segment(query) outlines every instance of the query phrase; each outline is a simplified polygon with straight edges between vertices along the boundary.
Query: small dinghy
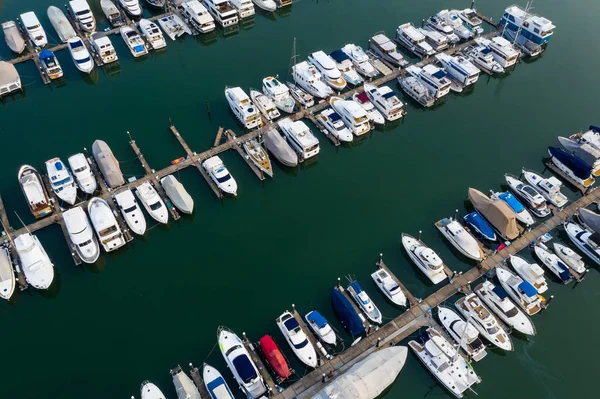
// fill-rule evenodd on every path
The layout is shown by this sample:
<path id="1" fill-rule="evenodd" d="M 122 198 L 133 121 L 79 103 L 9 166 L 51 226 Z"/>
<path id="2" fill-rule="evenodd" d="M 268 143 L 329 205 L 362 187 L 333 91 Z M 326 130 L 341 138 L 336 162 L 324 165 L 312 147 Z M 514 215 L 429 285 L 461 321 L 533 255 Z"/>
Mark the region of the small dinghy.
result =
<path id="1" fill-rule="evenodd" d="M 53 210 L 47 193 L 41 177 L 35 168 L 29 165 L 22 165 L 18 173 L 18 178 L 21 188 L 29 206 L 30 210 L 35 217 L 39 219 L 52 213 Z"/>
<path id="2" fill-rule="evenodd" d="M 203 167 L 221 191 L 232 195 L 237 196 L 237 184 L 235 180 L 228 171 L 221 159 L 217 156 L 214 156 L 201 163 Z"/>
<path id="3" fill-rule="evenodd" d="M 269 121 L 271 121 L 277 118 L 281 115 L 276 106 L 275 103 L 264 94 L 257 90 L 250 88 L 250 97 L 252 101 L 265 118 Z"/>
<path id="4" fill-rule="evenodd" d="M 543 308 L 543 299 L 535 287 L 527 281 L 525 281 L 518 276 L 514 274 L 504 267 L 498 267 L 496 270 L 496 275 L 501 285 L 504 289 L 503 294 L 508 294 L 519 306 L 523 310 L 530 316 L 532 316 L 540 312 Z M 520 331 L 516 326 L 515 328 Z"/>
<path id="5" fill-rule="evenodd" d="M 26 46 L 25 41 L 21 35 L 19 29 L 14 21 L 8 21 L 1 24 L 5 38 L 6 43 L 13 52 L 17 54 L 21 54 L 25 50 Z"/>
<path id="6" fill-rule="evenodd" d="M 347 289 L 351 296 L 360 308 L 367 316 L 373 323 L 381 324 L 382 320 L 382 315 L 380 311 L 370 298 L 366 292 L 359 283 L 355 280 L 350 283 Z"/>
<path id="7" fill-rule="evenodd" d="M 570 248 L 564 245 L 558 243 L 554 243 L 553 248 L 555 253 L 565 264 L 576 272 L 580 274 L 586 272 L 585 263 L 581 256 L 574 251 Z"/>
<path id="8" fill-rule="evenodd" d="M 290 312 L 286 311 L 276 319 L 276 323 L 290 347 L 294 353 L 302 363 L 309 367 L 316 368 L 318 363 L 316 351 L 314 347 L 300 326 L 298 322 Z"/>
<path id="9" fill-rule="evenodd" d="M 18 236 L 14 239 L 14 245 L 19 257 L 21 267 L 27 281 L 30 285 L 39 290 L 45 290 L 49 288 L 53 281 L 55 273 L 54 266 L 44 248 L 37 237 L 29 233 L 25 233 Z"/>
<path id="10" fill-rule="evenodd" d="M 331 292 L 332 305 L 336 314 L 339 319 L 341 324 L 352 337 L 354 340 L 353 344 L 357 343 L 362 337 L 365 332 L 365 327 L 361 318 L 345 295 L 336 288 L 333 288 Z"/>
<path id="11" fill-rule="evenodd" d="M 387 272 L 387 271 L 381 268 L 375 272 L 371 274 L 372 279 L 385 296 L 393 303 L 400 306 L 405 307 L 407 303 L 407 299 L 404 293 L 400 287 Z"/>
<path id="12" fill-rule="evenodd" d="M 60 199 L 71 205 L 75 203 L 77 196 L 77 188 L 76 184 L 65 164 L 58 158 L 53 158 L 45 162 L 50 183 L 53 191 L 57 196 Z"/>
<path id="13" fill-rule="evenodd" d="M 92 172 L 89 164 L 86 158 L 83 153 L 78 153 L 68 158 L 68 162 L 77 183 L 79 187 L 84 193 L 89 194 L 93 194 L 97 187 L 97 183 Z"/>
<path id="14" fill-rule="evenodd" d="M 447 276 L 444 270 L 445 265 L 439 256 L 432 249 L 428 247 L 421 241 L 405 233 L 402 233 L 402 243 L 410 258 L 425 275 L 430 279 L 433 284 L 437 284 L 447 279 Z"/>
<path id="15" fill-rule="evenodd" d="M 497 236 L 492 227 L 477 211 L 474 211 L 464 216 L 464 221 L 476 232 L 481 236 L 489 241 L 494 242 L 497 240 Z"/>
<path id="16" fill-rule="evenodd" d="M 543 218 L 550 214 L 550 210 L 546 204 L 545 198 L 531 186 L 520 181 L 518 177 L 510 174 L 505 174 L 505 180 L 513 193 L 523 201 L 529 208 L 534 215 Z"/>
<path id="17" fill-rule="evenodd" d="M 106 252 L 111 252 L 125 245 L 126 242 L 116 219 L 108 203 L 103 198 L 93 197 L 88 203 L 87 209 L 93 226 L 100 242 Z"/>
<path id="18" fill-rule="evenodd" d="M 398 81 L 402 90 L 421 105 L 427 108 L 433 106 L 435 102 L 435 97 L 417 78 L 410 76 L 403 78 L 398 77 Z"/>
<path id="19" fill-rule="evenodd" d="M 562 283 L 567 284 L 572 281 L 572 276 L 569 271 L 567 266 L 556 255 L 552 253 L 546 248 L 541 247 L 539 243 L 534 246 L 534 252 L 538 258 Z"/>
<path id="20" fill-rule="evenodd" d="M 61 42 L 66 43 L 70 39 L 76 37 L 76 33 L 74 29 L 62 10 L 54 6 L 50 6 L 47 11 L 47 15 Z"/>
<path id="21" fill-rule="evenodd" d="M 314 310 L 306 314 L 305 319 L 309 327 L 321 341 L 332 346 L 335 346 L 337 342 L 337 337 L 334 331 L 327 321 L 317 310 Z"/>
<path id="22" fill-rule="evenodd" d="M 594 233 L 573 222 L 566 222 L 564 225 L 565 230 L 573 243 L 591 259 L 599 265 L 600 265 L 600 237 L 598 233 Z"/>
<path id="23" fill-rule="evenodd" d="M 320 121 L 327 131 L 334 136 L 339 140 L 345 142 L 349 142 L 353 141 L 353 135 L 351 131 L 347 128 L 342 119 L 340 115 L 332 108 L 328 106 L 320 113 L 315 116 L 316 119 Z"/>
<path id="24" fill-rule="evenodd" d="M 122 26 L 120 29 L 120 34 L 125 43 L 129 49 L 132 55 L 136 58 L 148 54 L 148 51 L 144 42 L 140 36 L 135 30 L 128 26 Z"/>
<path id="25" fill-rule="evenodd" d="M 182 370 L 180 366 L 178 366 L 174 369 L 170 370 L 170 372 L 177 395 L 178 399 L 202 399 L 198 390 L 191 378 Z"/>
<path id="26" fill-rule="evenodd" d="M 126 223 L 130 230 L 139 235 L 143 235 L 146 230 L 146 220 L 131 190 L 127 189 L 122 191 L 115 195 L 115 200 Z"/>
<path id="27" fill-rule="evenodd" d="M 450 218 L 444 218 L 434 224 L 442 234 L 460 253 L 469 258 L 478 261 L 483 260 L 484 256 L 483 252 L 476 239 L 468 232 L 464 228 L 456 219 Z"/>
<path id="28" fill-rule="evenodd" d="M 267 153 L 259 143 L 256 139 L 251 139 L 243 142 L 243 146 L 244 150 L 254 165 L 264 173 L 273 178 L 273 171 L 271 162 Z"/>
<path id="29" fill-rule="evenodd" d="M 298 154 L 291 148 L 287 142 L 275 128 L 271 128 L 264 134 L 264 143 L 267 150 L 282 164 L 289 167 L 296 167 L 298 164 Z"/>
<path id="30" fill-rule="evenodd" d="M 154 384 L 148 381 L 144 381 L 141 385 L 140 391 L 141 395 L 141 399 L 165 399 L 165 397 L 161 390 Z"/>
<path id="31" fill-rule="evenodd" d="M 168 197 L 179 210 L 184 213 L 189 214 L 193 213 L 194 205 L 194 201 L 181 183 L 172 175 L 169 175 L 162 178 L 160 182 Z"/>
<path id="32" fill-rule="evenodd" d="M 83 262 L 91 264 L 97 261 L 100 254 L 100 247 L 90 223 L 83 209 L 79 206 L 63 212 L 63 219 L 71 241 L 75 250 Z"/>
<path id="33" fill-rule="evenodd" d="M 161 49 L 166 47 L 167 45 L 166 41 L 163 36 L 162 33 L 156 24 L 147 19 L 141 19 L 139 23 L 139 28 L 149 44 L 153 50 Z"/>
<path id="34" fill-rule="evenodd" d="M 108 144 L 100 139 L 93 142 L 92 150 L 92 154 L 103 177 L 109 188 L 115 188 L 124 184 L 125 181 L 118 162 Z"/>
<path id="35" fill-rule="evenodd" d="M 167 35 L 170 39 L 174 41 L 178 38 L 186 34 L 190 35 L 192 34 L 191 30 L 179 16 L 175 14 L 173 14 L 158 19 L 158 23 L 162 29 Z"/>
<path id="36" fill-rule="evenodd" d="M 7 300 L 9 300 L 13 295 L 16 283 L 16 279 L 9 251 L 6 247 L 2 246 L 0 249 L 0 298 Z"/>
<path id="37" fill-rule="evenodd" d="M 523 168 L 522 172 L 526 181 L 530 184 L 551 204 L 559 208 L 563 207 L 567 204 L 568 200 L 567 198 L 560 190 L 562 186 L 562 182 L 555 177 L 544 178 L 540 175 L 532 171 Z"/>
<path id="38" fill-rule="evenodd" d="M 291 376 L 291 370 L 287 361 L 278 346 L 270 335 L 264 335 L 259 341 L 260 350 L 261 350 L 266 360 L 280 380 L 285 380 Z"/>
<path id="39" fill-rule="evenodd" d="M 385 123 L 385 119 L 383 115 L 377 110 L 365 92 L 361 92 L 359 93 L 355 93 L 351 98 L 358 104 L 366 111 L 370 121 L 376 124 L 382 125 Z"/>
<path id="40" fill-rule="evenodd" d="M 571 180 L 575 183 L 587 188 L 593 185 L 595 181 L 592 175 L 592 167 L 582 160 L 577 157 L 558 148 L 554 147 L 548 147 L 548 152 L 551 157 L 552 163 L 566 175 Z"/>
<path id="41" fill-rule="evenodd" d="M 203 369 L 203 380 L 208 392 L 209 392 L 211 399 L 235 399 L 230 389 L 221 374 L 216 369 L 209 365 L 204 364 Z"/>
<path id="42" fill-rule="evenodd" d="M 469 356 L 473 361 L 481 361 L 487 354 L 485 346 L 479 337 L 479 333 L 475 327 L 470 323 L 465 322 L 456 312 L 448 308 L 439 306 L 438 309 L 438 318 L 447 332 L 460 346 Z"/>
<path id="43" fill-rule="evenodd" d="M 169 214 L 165 204 L 162 199 L 158 194 L 155 188 L 148 182 L 145 182 L 136 188 L 136 195 L 144 207 L 151 217 L 160 223 L 167 224 L 169 219 Z"/>
<path id="44" fill-rule="evenodd" d="M 544 276 L 544 271 L 537 263 L 529 263 L 519 256 L 513 255 L 509 257 L 509 263 L 519 276 L 524 280 L 528 282 L 536 289 L 539 294 L 546 292 L 548 288 L 548 286 Z"/>
<path id="45" fill-rule="evenodd" d="M 125 25 L 125 20 L 123 16 L 118 8 L 111 0 L 101 0 L 100 5 L 105 16 L 108 21 L 112 27 L 119 27 Z"/>
<path id="46" fill-rule="evenodd" d="M 529 212 L 522 203 L 515 198 L 510 192 L 496 192 L 490 191 L 490 198 L 495 201 L 498 200 L 504 201 L 514 212 L 516 216 L 517 220 L 526 226 L 530 226 L 534 224 L 534 220 Z"/>
<path id="47" fill-rule="evenodd" d="M 294 100 L 299 103 L 302 107 L 307 108 L 311 108 L 314 104 L 314 97 L 296 85 L 287 81 L 286 83 Z"/>

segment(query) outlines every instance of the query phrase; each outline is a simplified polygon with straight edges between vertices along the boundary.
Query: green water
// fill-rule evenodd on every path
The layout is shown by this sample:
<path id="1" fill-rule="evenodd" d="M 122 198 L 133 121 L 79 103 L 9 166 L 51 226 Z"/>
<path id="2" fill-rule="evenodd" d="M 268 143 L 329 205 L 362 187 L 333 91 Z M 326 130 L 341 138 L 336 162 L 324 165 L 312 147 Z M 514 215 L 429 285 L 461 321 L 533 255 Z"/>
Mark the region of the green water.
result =
<path id="1" fill-rule="evenodd" d="M 215 344 L 217 325 L 225 325 L 256 340 L 267 332 L 283 343 L 273 319 L 294 302 L 302 314 L 316 307 L 339 329 L 329 303 L 329 291 L 337 278 L 353 273 L 364 285 L 388 319 L 401 314 L 380 296 L 369 277 L 379 252 L 383 252 L 387 263 L 416 296 L 424 297 L 435 290 L 405 256 L 399 245 L 400 233 L 423 231 L 423 239 L 438 251 L 453 270 L 466 270 L 471 266 L 457 256 L 439 236 L 432 223 L 458 208 L 464 214 L 467 187 L 499 190 L 505 172 L 517 173 L 522 166 L 542 171 L 546 145 L 555 142 L 555 136 L 568 134 L 597 121 L 597 71 L 600 64 L 596 27 L 600 2 L 589 0 L 567 3 L 557 0 L 539 0 L 535 10 L 557 24 L 556 34 L 540 60 L 519 64 L 513 72 L 500 78 L 483 77 L 468 95 L 450 95 L 443 105 L 425 111 L 410 105 L 404 121 L 375 132 L 349 148 L 334 148 L 319 134 L 322 145 L 318 161 L 292 172 L 276 166 L 274 179 L 260 183 L 235 152 L 221 155 L 239 184 L 239 196 L 219 202 L 195 169 L 185 170 L 178 175 L 196 202 L 195 216 L 152 229 L 115 254 L 102 256 L 95 266 L 74 267 L 58 225 L 37 233 L 56 266 L 57 280 L 51 292 L 41 293 L 32 289 L 17 295 L 13 303 L 0 303 L 0 317 L 4 340 L 0 382 L 0 398 L 127 398 L 139 394 L 139 383 L 150 378 L 171 398 L 175 397 L 168 370 L 178 364 L 208 362 L 218 367 L 235 387 Z M 224 86 L 260 87 L 262 77 L 286 73 L 294 36 L 301 56 L 320 49 L 331 51 L 350 41 L 366 46 L 369 36 L 383 29 L 391 36 L 396 26 L 409 20 L 416 23 L 442 8 L 469 7 L 468 1 L 300 0 L 283 16 L 256 15 L 254 25 L 242 27 L 237 34 L 170 42 L 165 53 L 134 61 L 119 36 L 112 39 L 120 58 L 120 70 L 110 75 L 99 69 L 91 78 L 79 75 L 65 50 L 57 54 L 67 77 L 63 87 L 43 86 L 32 62 L 18 66 L 27 93 L 0 105 L 0 133 L 3 140 L 0 168 L 0 187 L 13 227 L 19 224 L 13 209 L 27 222 L 32 221 L 15 177 L 19 166 L 27 162 L 42 168 L 44 160 L 58 155 L 64 159 L 101 137 L 109 143 L 127 175 L 142 175 L 142 169 L 129 146 L 125 131 L 130 130 L 152 167 L 159 169 L 184 153 L 166 127 L 170 116 L 193 149 L 200 152 L 211 145 L 219 125 L 240 131 L 223 96 Z M 543 398 L 592 397 L 596 391 L 597 337 L 600 327 L 593 304 L 597 298 L 600 278 L 594 265 L 586 280 L 575 289 L 551 282 L 550 293 L 557 296 L 549 310 L 534 319 L 539 334 L 527 341 L 515 338 L 516 351 L 507 354 L 492 352 L 475 368 L 484 380 L 477 388 L 480 398 L 532 397 Z M 405 398 L 449 396 L 411 354 L 406 366 L 386 397 Z M 13 19 L 27 10 L 35 10 L 47 32 L 53 32 L 45 13 L 50 0 L 0 1 L 0 19 Z M 484 0 L 476 4 L 482 12 L 498 20 L 507 2 Z M 97 18 L 101 16 L 98 0 L 91 0 Z M 301 376 L 306 370 L 295 360 L 293 365 Z M 7 46 L 0 45 L 0 56 L 9 57 Z"/>

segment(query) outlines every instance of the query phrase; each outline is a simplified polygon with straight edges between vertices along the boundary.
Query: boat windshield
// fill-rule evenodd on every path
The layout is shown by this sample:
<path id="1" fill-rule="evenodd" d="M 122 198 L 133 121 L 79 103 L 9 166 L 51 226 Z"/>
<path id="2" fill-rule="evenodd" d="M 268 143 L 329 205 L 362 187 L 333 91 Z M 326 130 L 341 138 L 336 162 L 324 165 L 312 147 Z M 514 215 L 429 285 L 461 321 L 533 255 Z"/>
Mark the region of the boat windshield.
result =
<path id="1" fill-rule="evenodd" d="M 117 226 L 115 225 L 113 225 L 109 227 L 100 231 L 99 234 L 102 237 L 110 235 L 116 232 L 117 232 Z"/>
<path id="2" fill-rule="evenodd" d="M 40 26 L 38 23 L 37 25 L 29 26 L 26 27 L 28 31 L 29 30 L 34 30 L 39 28 Z"/>
<path id="3" fill-rule="evenodd" d="M 89 13 L 89 10 L 84 10 L 82 11 L 76 12 L 76 15 L 81 16 L 85 15 Z"/>
<path id="4" fill-rule="evenodd" d="M 72 170 L 76 173 L 82 172 L 86 170 L 86 167 L 84 166 L 77 169 Z"/>
<path id="5" fill-rule="evenodd" d="M 125 209 L 124 210 L 125 213 L 130 213 L 136 210 L 136 206 L 134 205 L 130 207 Z"/>
<path id="6" fill-rule="evenodd" d="M 92 242 L 91 238 L 90 240 L 88 240 L 84 242 L 79 244 L 79 247 L 84 247 L 88 245 Z"/>
<path id="7" fill-rule="evenodd" d="M 298 344 L 294 344 L 294 347 L 297 349 L 301 349 L 308 345 L 308 341 L 306 338 L 305 340 Z"/>
<path id="8" fill-rule="evenodd" d="M 495 334 L 500 330 L 498 326 L 491 326 L 493 327 L 486 328 L 486 330 L 490 335 Z"/>
<path id="9" fill-rule="evenodd" d="M 90 61 L 90 57 L 86 57 L 86 58 L 77 60 L 75 61 L 79 64 L 83 64 L 86 63 Z"/>
<path id="10" fill-rule="evenodd" d="M 150 205 L 151 210 L 157 210 L 161 208 L 162 207 L 162 203 L 159 201 L 158 201 L 155 203 Z"/>
<path id="11" fill-rule="evenodd" d="M 68 176 L 66 178 L 58 181 L 52 182 L 52 186 L 54 187 L 57 186 L 61 186 L 70 182 L 72 177 Z"/>
<path id="12" fill-rule="evenodd" d="M 217 177 L 217 181 L 220 183 L 223 183 L 229 180 L 230 180 L 231 176 L 228 174 L 225 175 L 221 177 Z"/>

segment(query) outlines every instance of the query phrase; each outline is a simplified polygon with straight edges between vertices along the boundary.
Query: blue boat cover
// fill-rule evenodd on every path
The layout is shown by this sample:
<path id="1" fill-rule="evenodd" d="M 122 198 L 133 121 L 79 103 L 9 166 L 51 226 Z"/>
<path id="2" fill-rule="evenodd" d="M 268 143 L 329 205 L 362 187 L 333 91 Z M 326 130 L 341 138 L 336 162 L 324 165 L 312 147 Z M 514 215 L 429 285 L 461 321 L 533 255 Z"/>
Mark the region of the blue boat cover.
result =
<path id="1" fill-rule="evenodd" d="M 214 390 L 220 386 L 223 385 L 227 388 L 228 392 L 231 394 L 223 378 L 219 377 L 214 380 L 210 382 L 207 384 L 207 388 L 209 392 L 211 395 L 211 397 L 216 398 L 214 394 L 213 393 Z"/>
<path id="2" fill-rule="evenodd" d="M 504 288 L 500 286 L 496 286 L 493 288 L 493 292 L 501 299 L 504 299 L 508 297 L 508 295 Z"/>
<path id="3" fill-rule="evenodd" d="M 507 203 L 509 206 L 516 213 L 522 212 L 525 208 L 524 207 L 509 191 L 499 194 L 499 198 Z"/>
<path id="4" fill-rule="evenodd" d="M 491 226 L 477 211 L 474 211 L 464 216 L 464 220 L 476 230 L 480 232 L 484 237 L 490 240 L 494 241 L 496 238 L 495 232 Z"/>
<path id="5" fill-rule="evenodd" d="M 524 281 L 519 284 L 519 289 L 525 293 L 528 297 L 532 297 L 536 296 L 538 292 L 537 291 L 529 282 L 525 281 Z"/>
<path id="6" fill-rule="evenodd" d="M 316 324 L 318 328 L 323 328 L 327 325 L 327 321 L 318 311 L 314 310 L 307 315 L 307 319 L 312 322 Z"/>
<path id="7" fill-rule="evenodd" d="M 590 177 L 592 171 L 592 167 L 585 162 L 579 158 L 560 149 L 555 147 L 548 147 L 548 150 L 551 156 L 555 157 L 559 161 L 572 171 L 574 175 L 580 179 L 584 180 Z"/>
<path id="8" fill-rule="evenodd" d="M 556 263 L 559 269 L 560 269 L 559 276 L 562 281 L 568 281 L 571 279 L 571 275 L 568 270 L 566 266 L 561 262 L 560 261 Z"/>
<path id="9" fill-rule="evenodd" d="M 364 327 L 360 318 L 347 298 L 340 292 L 334 288 L 331 293 L 332 305 L 341 323 L 346 329 L 350 335 L 354 337 L 361 335 L 364 331 Z"/>
<path id="10" fill-rule="evenodd" d="M 55 161 L 55 166 L 58 171 L 59 171 L 63 170 L 63 166 L 62 162 L 58 161 L 56 163 Z"/>
<path id="11" fill-rule="evenodd" d="M 349 60 L 349 58 L 342 50 L 338 49 L 339 50 L 335 50 L 329 54 L 331 58 L 332 58 L 338 63 L 340 63 L 346 60 Z"/>
<path id="12" fill-rule="evenodd" d="M 144 50 L 144 46 L 142 45 L 138 45 L 134 47 L 134 49 L 136 53 L 139 52 L 143 52 Z"/>
<path id="13" fill-rule="evenodd" d="M 288 319 L 284 322 L 285 327 L 289 330 L 287 331 L 292 331 L 295 329 L 299 327 L 299 322 L 298 324 L 297 320 L 293 317 Z"/>
<path id="14" fill-rule="evenodd" d="M 39 54 L 39 58 L 42 59 L 50 58 L 54 58 L 54 53 L 47 49 L 43 49 Z"/>
<path id="15" fill-rule="evenodd" d="M 596 132 L 600 132 L 600 127 L 592 125 L 591 126 L 590 124 L 589 129 Z"/>
<path id="16" fill-rule="evenodd" d="M 329 116 L 329 119 L 330 117 L 331 121 L 336 122 L 340 120 L 341 120 L 341 116 L 336 112 L 334 110 Z"/>
<path id="17" fill-rule="evenodd" d="M 350 284 L 350 288 L 351 286 L 357 294 L 363 291 L 364 291 L 362 287 L 358 282 L 359 281 L 354 281 Z"/>
<path id="18" fill-rule="evenodd" d="M 480 51 L 483 54 L 487 54 L 491 53 L 491 50 L 489 48 L 485 48 Z"/>
<path id="19" fill-rule="evenodd" d="M 434 73 L 433 76 L 438 79 L 441 79 L 447 76 L 447 75 L 444 71 L 440 69 L 440 70 Z"/>
<path id="20" fill-rule="evenodd" d="M 237 372 L 240 377 L 244 382 L 244 383 L 248 383 L 252 381 L 257 376 L 256 371 L 247 355 L 240 355 L 233 359 L 233 364 Z"/>
<path id="21" fill-rule="evenodd" d="M 383 96 L 386 100 L 387 99 L 391 97 L 395 96 L 395 93 L 392 91 L 389 92 L 384 94 Z"/>

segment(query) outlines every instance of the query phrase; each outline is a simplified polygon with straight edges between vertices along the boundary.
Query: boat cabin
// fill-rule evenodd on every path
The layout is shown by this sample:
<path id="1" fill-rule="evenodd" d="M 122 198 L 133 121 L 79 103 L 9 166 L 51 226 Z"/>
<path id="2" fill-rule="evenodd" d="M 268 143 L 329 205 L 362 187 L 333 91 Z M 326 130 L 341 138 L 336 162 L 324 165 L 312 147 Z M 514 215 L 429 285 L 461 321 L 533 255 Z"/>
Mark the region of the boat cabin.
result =
<path id="1" fill-rule="evenodd" d="M 214 18 L 222 27 L 226 27 L 236 25 L 238 22 L 238 12 L 231 4 L 228 0 L 205 0 L 205 3 L 210 13 Z"/>
<path id="2" fill-rule="evenodd" d="M 215 26 L 213 17 L 209 13 L 207 9 L 197 0 L 190 0 L 183 3 L 181 7 L 182 9 L 182 13 L 189 21 L 192 26 L 202 33 L 206 33 L 214 30 Z"/>
<path id="3" fill-rule="evenodd" d="M 106 64 L 114 62 L 118 60 L 118 57 L 114 48 L 109 38 L 105 36 L 101 37 L 95 37 L 92 34 L 92 42 L 95 49 L 97 53 L 101 58 L 103 63 Z"/>

